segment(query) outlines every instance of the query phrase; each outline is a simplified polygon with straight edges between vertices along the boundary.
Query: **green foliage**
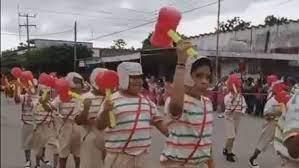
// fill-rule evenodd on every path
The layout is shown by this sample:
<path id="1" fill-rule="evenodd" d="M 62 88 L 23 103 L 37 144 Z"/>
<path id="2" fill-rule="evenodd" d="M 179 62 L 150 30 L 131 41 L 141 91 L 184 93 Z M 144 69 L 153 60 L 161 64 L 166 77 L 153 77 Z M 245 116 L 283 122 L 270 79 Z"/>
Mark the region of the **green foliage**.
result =
<path id="1" fill-rule="evenodd" d="M 153 33 L 152 32 L 150 33 L 149 34 L 146 39 L 145 38 L 142 42 L 142 49 L 149 49 L 154 48 L 154 46 L 153 48 L 150 42 L 150 37 L 151 37 Z"/>
<path id="2" fill-rule="evenodd" d="M 113 41 L 114 45 L 110 47 L 113 49 L 125 49 L 125 48 L 127 44 L 123 39 L 118 39 Z"/>
<path id="3" fill-rule="evenodd" d="M 220 32 L 233 31 L 241 30 L 247 28 L 249 28 L 251 24 L 251 22 L 247 22 L 241 19 L 239 18 L 241 17 L 234 17 L 233 19 L 229 19 L 225 22 L 220 22 L 219 26 Z"/>
<path id="4" fill-rule="evenodd" d="M 38 49 L 32 49 L 21 55 L 14 54 L 10 53 L 11 54 L 5 54 L 10 56 L 4 56 L 2 62 L 3 71 L 4 70 L 10 69 L 15 66 L 21 66 L 25 68 L 30 70 L 35 73 L 46 72 L 57 72 L 61 74 L 65 74 L 69 72 L 73 71 L 74 51 L 73 46 L 64 45 L 62 46 L 54 46 Z M 86 58 L 92 56 L 92 50 L 82 45 L 77 45 L 77 59 Z"/>
<path id="5" fill-rule="evenodd" d="M 280 24 L 286 23 L 290 20 L 284 17 L 279 18 L 281 17 L 275 17 L 274 15 L 270 15 L 266 17 L 264 21 L 265 23 L 265 25 L 272 26 L 277 24 L 278 25 L 282 25 Z"/>

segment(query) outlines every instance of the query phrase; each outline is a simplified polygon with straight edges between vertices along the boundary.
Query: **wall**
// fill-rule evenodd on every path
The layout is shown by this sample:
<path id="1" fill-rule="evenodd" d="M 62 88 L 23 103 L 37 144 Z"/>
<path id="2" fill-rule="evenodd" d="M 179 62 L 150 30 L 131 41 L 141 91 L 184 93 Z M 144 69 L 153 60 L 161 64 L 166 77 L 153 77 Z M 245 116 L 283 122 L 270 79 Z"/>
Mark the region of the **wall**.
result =
<path id="1" fill-rule="evenodd" d="M 269 30 L 269 39 L 268 48 L 265 53 L 270 53 L 270 51 L 276 48 L 284 48 L 299 47 L 299 21 L 297 22 L 291 22 L 287 24 L 280 25 L 276 25 L 271 27 L 268 26 L 264 27 L 253 27 L 250 29 L 241 30 L 232 32 L 220 33 L 219 38 L 219 51 L 245 52 L 265 52 L 265 47 L 266 43 L 267 33 Z M 196 45 L 198 50 L 216 50 L 216 34 L 211 34 L 209 35 L 203 35 L 189 39 Z"/>

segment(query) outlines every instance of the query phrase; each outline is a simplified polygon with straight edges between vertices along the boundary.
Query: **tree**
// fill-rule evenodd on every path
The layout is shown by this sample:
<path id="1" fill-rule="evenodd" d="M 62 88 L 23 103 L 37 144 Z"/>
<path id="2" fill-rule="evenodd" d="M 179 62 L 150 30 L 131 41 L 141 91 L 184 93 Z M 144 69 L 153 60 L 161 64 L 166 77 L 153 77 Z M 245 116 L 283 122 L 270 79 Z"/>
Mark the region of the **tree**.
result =
<path id="1" fill-rule="evenodd" d="M 265 23 L 265 25 L 272 26 L 277 24 L 278 25 L 282 25 L 280 24 L 286 23 L 290 20 L 284 17 L 279 18 L 281 17 L 275 17 L 274 15 L 270 15 L 266 17 L 264 21 Z"/>
<path id="2" fill-rule="evenodd" d="M 35 73 L 44 72 L 57 72 L 60 74 L 65 74 L 69 72 L 73 71 L 74 51 L 73 46 L 64 45 L 62 46 L 54 46 L 38 49 L 36 48 L 26 52 L 22 55 L 18 55 L 16 54 L 11 56 L 3 57 L 2 64 L 3 69 L 10 69 L 15 66 L 21 66 Z M 77 58 L 80 59 L 90 57 L 92 56 L 92 50 L 85 46 L 79 45 L 77 47 Z"/>
<path id="3" fill-rule="evenodd" d="M 111 48 L 116 49 L 125 49 L 125 46 L 128 44 L 122 39 L 118 39 L 113 41 L 114 45 L 112 46 L 111 47 Z"/>
<path id="4" fill-rule="evenodd" d="M 152 32 L 148 34 L 147 38 L 142 41 L 142 49 L 149 49 L 154 48 L 154 46 L 153 48 L 150 42 L 150 39 L 153 33 L 154 32 Z"/>
<path id="5" fill-rule="evenodd" d="M 251 22 L 244 21 L 243 19 L 240 19 L 240 17 L 234 17 L 233 19 L 229 19 L 225 22 L 220 22 L 219 26 L 220 32 L 232 31 L 243 30 L 241 29 L 249 28 L 251 24 Z"/>

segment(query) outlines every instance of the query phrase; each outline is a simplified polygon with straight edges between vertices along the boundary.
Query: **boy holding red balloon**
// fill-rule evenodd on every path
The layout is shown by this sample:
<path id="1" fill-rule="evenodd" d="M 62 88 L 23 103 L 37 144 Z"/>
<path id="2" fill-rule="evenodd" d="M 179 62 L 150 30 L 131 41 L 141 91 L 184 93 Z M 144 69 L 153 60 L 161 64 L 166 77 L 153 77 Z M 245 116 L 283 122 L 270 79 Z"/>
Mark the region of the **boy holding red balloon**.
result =
<path id="1" fill-rule="evenodd" d="M 268 79 L 268 85 L 271 86 L 271 90 L 269 93 L 268 100 L 265 105 L 264 110 L 264 117 L 266 121 L 264 125 L 263 126 L 262 132 L 260 136 L 255 150 L 252 156 L 250 157 L 249 162 L 250 167 L 255 168 L 259 168 L 259 166 L 256 160 L 261 153 L 265 151 L 269 145 L 274 139 L 275 131 L 277 124 L 277 122 L 282 113 L 279 102 L 278 98 L 278 94 L 286 89 L 286 86 L 282 83 L 277 83 L 277 81 L 274 76 L 269 76 Z M 275 80 L 270 80 L 273 78 Z"/>
<path id="2" fill-rule="evenodd" d="M 172 119 L 169 125 L 169 135 L 166 141 L 166 143 L 160 158 L 161 166 L 165 168 L 180 168 L 184 167 L 193 168 L 214 168 L 212 157 L 212 134 L 213 124 L 212 103 L 209 98 L 204 96 L 212 80 L 213 73 L 211 61 L 205 57 L 197 57 L 199 58 L 189 57 L 187 50 L 191 48 L 193 44 L 183 41 L 177 44 L 177 55 L 178 59 L 174 77 L 173 88 L 174 92 L 170 95 L 170 99 L 165 104 L 165 108 L 166 112 Z"/>
<path id="3" fill-rule="evenodd" d="M 225 146 L 223 150 L 223 154 L 226 156 L 226 160 L 230 162 L 235 162 L 235 154 L 232 152 L 235 139 L 235 138 L 237 134 L 240 121 L 242 113 L 243 114 L 245 114 L 247 106 L 245 100 L 244 96 L 242 96 L 240 92 L 241 92 L 242 82 L 240 78 L 235 74 L 231 74 L 233 75 L 230 75 L 227 82 L 229 90 L 229 93 L 224 97 L 225 113 L 224 111 L 225 121 L 226 138 Z"/>
<path id="4" fill-rule="evenodd" d="M 83 129 L 81 136 L 81 141 L 80 164 L 80 168 L 103 168 L 104 150 L 104 135 L 102 131 L 98 130 L 95 126 L 95 119 L 97 114 L 100 110 L 101 105 L 104 99 L 105 91 L 97 85 L 96 81 L 96 77 L 102 72 L 106 71 L 108 69 L 99 68 L 95 68 L 92 72 L 90 76 L 90 81 L 92 88 L 89 92 L 82 95 L 82 98 L 84 98 L 83 106 L 83 110 L 77 115 L 75 119 L 76 123 L 82 127 Z"/>
<path id="5" fill-rule="evenodd" d="M 275 132 L 274 147 L 277 152 L 280 156 L 282 162 L 281 163 L 281 167 L 284 168 L 298 168 L 299 166 L 299 89 L 297 89 L 291 99 L 290 98 L 287 94 L 280 94 L 280 98 L 279 98 L 283 103 L 281 105 L 282 110 L 282 114 L 278 121 L 277 126 Z"/>
<path id="6" fill-rule="evenodd" d="M 81 103 L 79 99 L 73 98 L 69 95 L 68 85 L 70 86 L 70 90 L 75 93 L 80 94 L 84 86 L 83 81 L 84 81 L 83 77 L 79 74 L 74 72 L 69 72 L 65 78 L 66 81 L 62 80 L 57 80 L 55 86 L 57 90 L 62 89 L 60 95 L 55 98 L 51 103 L 53 107 L 55 107 L 60 115 L 61 122 L 58 127 L 59 155 L 59 164 L 60 168 L 66 168 L 66 165 L 68 157 L 71 153 L 74 157 L 75 165 L 76 168 L 79 168 L 80 164 L 80 152 L 81 138 L 80 127 L 75 123 L 75 119 L 76 115 L 80 112 L 81 107 Z M 60 88 L 59 81 L 61 85 L 67 84 L 66 91 L 65 88 Z"/>
<path id="7" fill-rule="evenodd" d="M 22 88 L 23 87 L 27 85 L 23 83 L 20 83 L 18 79 L 15 84 L 14 99 L 16 104 L 21 104 L 21 113 L 22 127 L 21 131 L 22 137 L 22 147 L 24 151 L 25 155 L 26 165 L 25 163 L 25 168 L 30 168 L 31 166 L 31 151 L 33 148 L 33 142 L 34 138 L 33 134 L 35 125 L 35 120 L 33 112 L 34 106 L 34 102 L 38 101 L 39 97 L 36 93 L 31 90 L 36 90 L 34 89 L 26 88 L 26 92 L 25 94 L 21 94 L 20 92 Z M 34 87 L 38 84 L 35 82 L 33 83 L 37 84 L 32 87 Z M 28 83 L 27 86 L 29 86 Z"/>
<path id="8" fill-rule="evenodd" d="M 32 136 L 33 139 L 32 144 L 33 144 L 32 149 L 35 153 L 36 159 L 36 168 L 40 168 L 40 161 L 50 166 L 50 162 L 44 159 L 46 146 L 48 144 L 52 147 L 53 157 L 53 168 L 56 168 L 58 163 L 58 153 L 57 151 L 58 143 L 56 139 L 56 131 L 52 111 L 50 111 L 46 110 L 43 106 L 44 103 L 49 104 L 51 103 L 49 88 L 41 84 L 39 84 L 37 90 L 38 100 L 34 100 L 33 102 L 33 106 L 34 128 Z"/>
<path id="9" fill-rule="evenodd" d="M 153 125 L 159 129 L 163 134 L 167 135 L 168 133 L 165 125 L 164 127 L 163 121 L 159 114 L 155 104 L 145 97 L 140 94 L 143 84 L 142 75 L 143 75 L 141 66 L 139 63 L 129 62 L 123 62 L 118 66 L 117 71 L 119 78 L 119 90 L 113 94 L 111 100 L 105 99 L 102 108 L 97 117 L 97 127 L 101 130 L 106 129 L 105 140 L 105 148 L 107 153 L 104 162 L 106 168 L 120 168 L 124 167 L 132 168 L 151 167 L 149 162 L 148 155 L 149 148 L 151 145 L 151 125 Z M 111 117 L 110 112 L 114 115 L 116 119 L 115 125 L 110 122 Z"/>

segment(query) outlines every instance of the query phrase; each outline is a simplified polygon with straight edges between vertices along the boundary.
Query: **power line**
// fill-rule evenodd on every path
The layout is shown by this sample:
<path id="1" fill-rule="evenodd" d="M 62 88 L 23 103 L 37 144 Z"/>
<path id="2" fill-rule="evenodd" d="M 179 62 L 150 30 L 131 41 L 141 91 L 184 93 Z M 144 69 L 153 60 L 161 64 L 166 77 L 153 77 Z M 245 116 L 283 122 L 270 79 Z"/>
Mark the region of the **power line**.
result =
<path id="1" fill-rule="evenodd" d="M 151 20 L 142 24 L 137 25 L 123 30 L 117 31 L 110 33 L 98 36 L 92 39 L 87 40 L 87 41 L 91 41 L 100 39 L 106 37 L 117 34 L 127 31 L 135 29 L 141 27 L 148 25 L 152 23 L 156 22 L 156 18 L 152 18 L 154 19 L 149 19 Z M 214 2 L 206 4 L 206 5 L 196 7 L 182 12 L 184 14 L 192 12 L 196 10 L 201 9 L 206 7 L 211 6 L 218 3 L 218 1 L 214 1 Z"/>
<path id="2" fill-rule="evenodd" d="M 35 15 L 29 15 L 28 13 L 26 14 L 20 14 L 19 12 L 19 17 L 25 17 L 26 19 L 26 24 L 20 25 L 19 23 L 19 27 L 26 27 L 27 39 L 27 46 L 29 51 L 30 49 L 30 43 L 29 36 L 30 36 L 29 34 L 30 30 L 29 32 L 30 27 L 36 27 L 36 25 L 34 24 L 29 24 L 29 18 L 34 18 L 37 16 Z"/>
<path id="3" fill-rule="evenodd" d="M 99 16 L 95 15 L 85 15 L 81 13 L 75 12 L 68 12 L 52 10 L 43 9 L 35 8 L 24 8 L 22 9 L 32 10 L 36 10 L 40 12 L 46 13 L 50 13 L 60 15 L 70 15 L 74 16 L 85 17 L 94 18 L 94 20 L 99 19 Z M 118 20 L 124 20 L 131 21 L 133 22 L 137 20 L 135 19 L 133 19 L 121 17 L 101 17 L 101 19 Z M 93 11 L 99 13 L 113 16 L 113 13 L 109 12 Z M 132 9 L 128 9 L 129 10 L 137 12 L 137 10 Z M 123 9 L 127 9 L 128 8 L 121 8 Z M 140 10 L 139 12 L 141 12 Z"/>
<path id="4" fill-rule="evenodd" d="M 64 31 L 50 33 L 46 34 L 33 34 L 30 36 L 49 36 L 53 35 L 62 34 L 66 33 L 71 32 L 74 30 L 72 29 L 68 29 Z M 1 32 L 1 34 L 6 35 L 11 35 L 18 36 L 18 34 L 15 33 Z M 27 36 L 25 35 L 19 35 L 21 36 Z"/>

